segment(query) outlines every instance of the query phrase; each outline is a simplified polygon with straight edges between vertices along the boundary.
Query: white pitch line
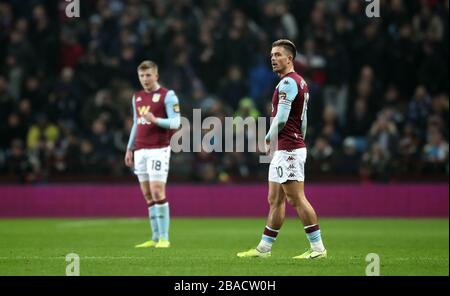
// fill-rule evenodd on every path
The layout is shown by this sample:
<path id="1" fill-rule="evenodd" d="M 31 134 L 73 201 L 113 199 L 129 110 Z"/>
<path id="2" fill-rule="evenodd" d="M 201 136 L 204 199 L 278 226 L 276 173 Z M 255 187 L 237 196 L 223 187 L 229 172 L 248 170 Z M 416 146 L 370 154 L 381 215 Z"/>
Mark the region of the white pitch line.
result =
<path id="1" fill-rule="evenodd" d="M 110 220 L 83 220 L 79 221 L 63 222 L 57 225 L 58 228 L 78 228 L 98 226 L 112 225 L 123 224 L 131 224 L 142 223 L 142 219 L 136 218 L 130 218 L 132 219 Z"/>
<path id="2" fill-rule="evenodd" d="M 141 260 L 152 259 L 152 256 L 146 257 L 118 256 L 116 257 L 112 256 L 85 256 L 80 258 L 80 260 Z M 46 257 L 34 256 L 30 257 L 22 256 L 15 256 L 13 257 L 0 257 L 0 260 L 65 260 L 64 256 L 58 257 L 60 256 L 50 257 L 52 256 Z M 445 259 L 439 258 L 414 258 L 400 257 L 398 258 L 390 258 L 384 260 L 393 261 L 408 261 L 412 260 L 427 261 L 441 261 Z M 364 261 L 364 258 L 341 258 L 337 257 L 335 258 L 331 257 L 328 259 L 336 259 L 357 261 Z"/>
<path id="3" fill-rule="evenodd" d="M 129 259 L 140 260 L 150 259 L 153 257 L 134 257 L 122 256 L 118 257 L 106 256 L 87 256 L 85 257 L 80 257 L 80 260 L 115 260 L 131 260 Z M 24 257 L 16 256 L 14 257 L 0 257 L 0 260 L 65 260 L 65 257 L 40 257 L 36 256 L 32 257 Z"/>

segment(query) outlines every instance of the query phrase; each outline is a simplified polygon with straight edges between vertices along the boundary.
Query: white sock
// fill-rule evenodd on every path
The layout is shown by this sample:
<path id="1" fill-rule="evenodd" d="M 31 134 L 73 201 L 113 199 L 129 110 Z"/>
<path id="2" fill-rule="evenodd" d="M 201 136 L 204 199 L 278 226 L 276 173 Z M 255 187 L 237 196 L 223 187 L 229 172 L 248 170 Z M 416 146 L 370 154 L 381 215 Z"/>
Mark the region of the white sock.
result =
<path id="1" fill-rule="evenodd" d="M 319 226 L 320 225 L 310 225 L 305 227 L 306 235 L 310 243 L 311 249 L 314 251 L 319 252 L 323 252 L 325 249 L 323 242 L 321 238 L 321 232 Z M 309 229 L 313 228 L 314 226 L 314 229 L 311 233 Z"/>
<path id="2" fill-rule="evenodd" d="M 310 245 L 312 249 L 313 250 L 317 252 L 322 252 L 326 249 L 325 248 L 323 244 L 322 240 L 320 240 L 320 241 L 312 243 L 310 243 Z"/>
<path id="3" fill-rule="evenodd" d="M 263 253 L 270 252 L 272 248 L 273 243 L 268 242 L 264 240 L 261 240 L 256 249 L 260 252 Z"/>

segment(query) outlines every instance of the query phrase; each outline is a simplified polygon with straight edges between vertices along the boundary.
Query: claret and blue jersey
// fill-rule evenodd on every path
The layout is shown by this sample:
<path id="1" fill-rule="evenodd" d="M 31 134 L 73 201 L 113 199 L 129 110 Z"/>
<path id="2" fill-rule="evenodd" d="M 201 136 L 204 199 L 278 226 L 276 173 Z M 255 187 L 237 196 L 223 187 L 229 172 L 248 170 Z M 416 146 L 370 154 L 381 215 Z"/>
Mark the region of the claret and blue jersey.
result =
<path id="1" fill-rule="evenodd" d="M 172 134 L 171 129 L 177 129 L 180 125 L 180 114 L 179 101 L 174 91 L 161 87 L 155 91 L 147 92 L 143 90 L 136 92 L 132 99 L 133 121 L 134 123 L 130 135 L 128 144 L 128 148 L 133 150 L 159 148 L 170 146 L 170 138 Z M 158 119 L 156 124 L 152 124 L 143 117 L 147 112 L 152 112 Z"/>
<path id="2" fill-rule="evenodd" d="M 274 117 L 273 123 L 266 137 L 267 140 L 273 140 L 276 135 L 278 135 L 278 146 L 277 150 L 291 150 L 306 147 L 304 141 L 306 132 L 307 116 L 307 105 L 309 98 L 308 86 L 303 78 L 295 72 L 292 72 L 287 74 L 281 79 L 274 92 L 272 100 L 272 117 Z"/>

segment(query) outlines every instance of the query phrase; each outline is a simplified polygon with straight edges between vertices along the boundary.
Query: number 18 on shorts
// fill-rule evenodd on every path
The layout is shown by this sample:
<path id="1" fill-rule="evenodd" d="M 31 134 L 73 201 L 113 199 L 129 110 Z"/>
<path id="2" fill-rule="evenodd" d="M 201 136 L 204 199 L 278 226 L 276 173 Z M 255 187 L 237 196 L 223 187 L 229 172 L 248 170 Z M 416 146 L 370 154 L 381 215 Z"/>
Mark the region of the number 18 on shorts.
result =
<path id="1" fill-rule="evenodd" d="M 170 153 L 171 152 L 170 147 L 163 147 L 165 148 L 145 149 L 139 149 L 134 152 L 134 172 L 137 176 L 140 182 L 148 181 L 152 182 L 154 181 L 158 181 L 166 183 L 169 169 Z"/>

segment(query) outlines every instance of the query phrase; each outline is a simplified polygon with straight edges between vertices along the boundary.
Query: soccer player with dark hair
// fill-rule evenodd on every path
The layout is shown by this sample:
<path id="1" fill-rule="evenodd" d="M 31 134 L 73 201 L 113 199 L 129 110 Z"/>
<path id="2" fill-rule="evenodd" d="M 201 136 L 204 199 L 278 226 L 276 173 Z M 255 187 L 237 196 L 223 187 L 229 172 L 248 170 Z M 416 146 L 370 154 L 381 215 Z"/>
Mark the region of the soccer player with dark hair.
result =
<path id="1" fill-rule="evenodd" d="M 312 206 L 308 201 L 304 192 L 304 168 L 307 152 L 304 140 L 306 135 L 307 119 L 307 105 L 309 97 L 307 82 L 295 72 L 293 62 L 297 52 L 294 43 L 285 39 L 281 39 L 272 43 L 271 57 L 272 70 L 277 73 L 281 79 L 275 89 L 272 100 L 272 117 L 274 117 L 269 130 L 265 138 L 267 148 L 274 147 L 273 158 L 269 167 L 269 187 L 268 200 L 270 207 L 266 225 L 260 242 L 256 248 L 245 252 L 238 253 L 237 257 L 271 257 L 272 246 L 282 226 L 285 216 L 285 201 L 295 208 L 298 216 L 303 224 L 306 235 L 310 243 L 310 249 L 293 259 L 308 259 L 323 258 L 327 256 L 327 252 L 323 244 L 316 214 Z M 277 143 L 273 142 L 278 139 Z"/>
<path id="2" fill-rule="evenodd" d="M 132 106 L 134 123 L 130 135 L 125 158 L 125 164 L 130 167 L 134 167 L 134 172 L 139 180 L 142 193 L 147 203 L 152 235 L 150 240 L 135 246 L 139 248 L 151 247 L 162 248 L 170 248 L 169 235 L 169 204 L 166 198 L 166 184 L 169 168 L 170 152 L 171 154 L 170 141 L 172 133 L 171 129 L 178 129 L 180 125 L 180 112 L 178 99 L 174 91 L 161 87 L 158 81 L 159 77 L 157 65 L 151 61 L 144 61 L 139 65 L 137 70 L 139 79 L 143 89 L 135 93 L 132 99 Z"/>

